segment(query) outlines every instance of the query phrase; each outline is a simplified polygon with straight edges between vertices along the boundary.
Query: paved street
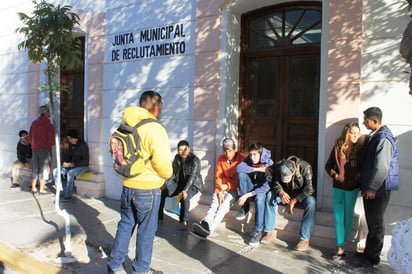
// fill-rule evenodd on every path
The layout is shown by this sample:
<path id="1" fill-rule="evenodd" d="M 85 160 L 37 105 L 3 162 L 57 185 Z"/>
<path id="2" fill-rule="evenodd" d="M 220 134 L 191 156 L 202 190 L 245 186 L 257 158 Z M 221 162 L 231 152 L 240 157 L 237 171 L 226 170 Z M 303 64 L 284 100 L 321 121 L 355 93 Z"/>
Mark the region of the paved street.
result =
<path id="1" fill-rule="evenodd" d="M 26 273 L 79 273 L 89 274 L 106 273 L 106 259 L 112 243 L 119 217 L 119 201 L 107 199 L 94 199 L 77 197 L 71 201 L 60 205 L 70 214 L 70 222 L 71 240 L 66 242 L 64 219 L 56 213 L 53 194 L 33 196 L 30 191 L 9 188 L 9 180 L 3 177 L 0 181 L 0 265 L 5 264 L 5 274 Z M 344 261 L 337 262 L 329 259 L 334 247 L 318 246 L 312 241 L 310 250 L 303 252 L 293 251 L 297 239 L 278 238 L 267 244 L 251 248 L 247 243 L 252 224 L 236 221 L 235 217 L 236 211 L 232 210 L 226 217 L 215 233 L 207 241 L 201 241 L 185 232 L 179 231 L 176 215 L 169 213 L 165 215 L 164 221 L 160 224 L 154 244 L 152 267 L 165 273 L 317 273 L 394 273 L 384 257 L 379 267 L 368 269 L 354 269 L 349 264 L 353 257 L 353 253 L 348 254 L 346 266 Z M 206 212 L 208 206 L 200 204 L 191 211 L 194 221 L 200 220 Z M 134 247 L 135 237 L 131 242 L 129 256 L 125 263 L 128 273 L 131 273 L 131 260 L 134 256 Z M 71 247 L 71 259 L 65 252 L 69 243 Z"/>

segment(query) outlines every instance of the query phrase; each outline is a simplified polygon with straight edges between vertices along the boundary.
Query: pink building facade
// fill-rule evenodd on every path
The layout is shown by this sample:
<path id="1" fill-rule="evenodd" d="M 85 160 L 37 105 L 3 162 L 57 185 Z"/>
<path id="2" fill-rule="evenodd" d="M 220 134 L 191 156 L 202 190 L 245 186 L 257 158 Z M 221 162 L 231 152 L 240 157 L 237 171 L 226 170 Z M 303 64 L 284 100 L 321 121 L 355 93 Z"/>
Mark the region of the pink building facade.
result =
<path id="1" fill-rule="evenodd" d="M 242 111 L 242 53 L 243 15 L 261 10 L 287 6 L 316 5 L 321 13 L 320 41 L 317 45 L 319 52 L 319 78 L 315 159 L 318 209 L 331 211 L 332 189 L 331 179 L 324 173 L 323 167 L 327 156 L 344 123 L 349 119 L 362 120 L 362 111 L 371 106 L 378 106 L 384 111 L 384 121 L 399 139 L 401 185 L 406 186 L 412 173 L 412 119 L 412 99 L 408 93 L 408 75 L 401 72 L 408 67 L 399 54 L 399 45 L 403 30 L 409 20 L 401 2 L 392 0 L 378 1 L 337 0 L 323 1 L 283 1 L 273 0 L 253 1 L 243 0 L 121 1 L 66 1 L 81 18 L 76 34 L 85 38 L 85 57 L 83 97 L 77 99 L 84 112 L 83 124 L 84 136 L 89 145 L 91 154 L 91 169 L 104 174 L 106 196 L 115 199 L 120 197 L 121 179 L 112 169 L 107 139 L 120 121 L 123 107 L 136 104 L 142 91 L 152 89 L 160 92 L 165 100 L 160 120 L 169 132 L 171 150 L 175 154 L 177 141 L 188 139 L 194 152 L 201 160 L 206 189 L 199 202 L 207 202 L 213 190 L 215 162 L 221 151 L 220 142 L 226 136 L 231 136 L 242 142 L 240 118 Z M 0 107 L 7 118 L 1 121 L 0 134 L 3 140 L 1 150 L 7 155 L 0 162 L 3 173 L 7 173 L 15 152 L 18 129 L 29 127 L 32 120 L 36 118 L 39 106 L 48 100 L 38 92 L 38 86 L 45 81 L 42 71 L 44 64 L 29 64 L 26 53 L 17 50 L 17 44 L 22 38 L 13 31 L 21 25 L 17 17 L 17 12 L 31 13 L 32 2 L 22 0 L 15 4 L 2 3 L 0 34 L 3 42 L 0 47 L 3 62 L 0 66 Z M 405 187 L 401 191 L 394 193 L 389 211 L 389 223 L 409 217 L 412 206 L 411 190 Z M 57 5 L 61 1 L 51 1 Z"/>

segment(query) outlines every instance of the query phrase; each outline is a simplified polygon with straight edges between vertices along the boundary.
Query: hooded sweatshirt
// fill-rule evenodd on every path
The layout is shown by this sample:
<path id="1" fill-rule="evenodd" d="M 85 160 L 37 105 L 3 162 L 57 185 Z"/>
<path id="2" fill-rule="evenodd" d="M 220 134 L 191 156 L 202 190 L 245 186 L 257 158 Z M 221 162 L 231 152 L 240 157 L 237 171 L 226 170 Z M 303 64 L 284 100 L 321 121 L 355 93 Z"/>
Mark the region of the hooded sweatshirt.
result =
<path id="1" fill-rule="evenodd" d="M 125 187 L 137 189 L 153 189 L 160 188 L 164 183 L 166 179 L 172 176 L 172 166 L 171 161 L 172 157 L 170 149 L 168 136 L 165 128 L 159 122 L 149 122 L 138 127 L 137 130 L 141 143 L 141 148 L 144 159 L 151 157 L 143 172 L 137 176 L 130 178 L 123 178 L 123 184 Z M 144 108 L 140 107 L 127 107 L 123 112 L 123 118 L 126 124 L 133 127 L 142 120 L 147 118 L 156 119 L 156 117 L 150 112 Z"/>
<path id="2" fill-rule="evenodd" d="M 247 173 L 251 179 L 254 186 L 254 188 L 251 194 L 255 195 L 268 192 L 270 190 L 270 186 L 266 174 L 263 172 L 254 172 L 254 168 L 264 165 L 269 166 L 273 165 L 273 162 L 271 158 L 271 151 L 265 148 L 262 148 L 260 159 L 259 163 L 254 164 L 248 155 L 236 168 L 237 173 Z"/>

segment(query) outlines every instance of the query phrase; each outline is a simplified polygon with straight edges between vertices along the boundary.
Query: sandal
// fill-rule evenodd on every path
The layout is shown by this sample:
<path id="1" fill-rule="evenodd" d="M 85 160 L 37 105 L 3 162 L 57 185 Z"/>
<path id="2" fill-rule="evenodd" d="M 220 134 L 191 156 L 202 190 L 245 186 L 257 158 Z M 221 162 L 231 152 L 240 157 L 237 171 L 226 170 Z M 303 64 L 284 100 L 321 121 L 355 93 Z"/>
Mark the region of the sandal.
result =
<path id="1" fill-rule="evenodd" d="M 344 252 L 342 253 L 336 253 L 332 254 L 332 258 L 334 259 L 338 259 L 342 258 L 346 256 L 346 253 Z"/>

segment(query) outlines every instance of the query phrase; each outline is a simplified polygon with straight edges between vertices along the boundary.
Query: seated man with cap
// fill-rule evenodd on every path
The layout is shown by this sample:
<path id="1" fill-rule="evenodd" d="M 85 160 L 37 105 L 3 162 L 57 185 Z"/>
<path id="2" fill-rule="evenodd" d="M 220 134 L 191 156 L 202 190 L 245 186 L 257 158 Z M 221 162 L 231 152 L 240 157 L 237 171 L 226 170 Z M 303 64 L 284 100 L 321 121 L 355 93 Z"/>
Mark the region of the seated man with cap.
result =
<path id="1" fill-rule="evenodd" d="M 300 228 L 300 240 L 295 248 L 297 251 L 306 251 L 309 247 L 309 243 L 315 221 L 316 201 L 313 196 L 314 190 L 312 183 L 312 168 L 309 163 L 295 156 L 291 156 L 286 159 L 280 160 L 272 166 L 272 180 L 273 186 L 272 191 L 280 198 L 282 203 L 286 205 L 286 212 L 293 215 L 293 209 L 298 202 L 303 204 L 304 211 Z"/>
<path id="2" fill-rule="evenodd" d="M 245 157 L 237 151 L 235 142 L 231 137 L 223 139 L 222 144 L 223 154 L 221 154 L 217 160 L 215 178 L 215 188 L 210 207 L 205 217 L 199 224 L 195 223 L 192 225 L 192 229 L 189 233 L 194 236 L 203 240 L 213 233 L 221 222 L 226 214 L 229 212 L 231 207 L 238 198 L 238 175 L 236 169 L 237 165 L 243 161 Z"/>
<path id="3" fill-rule="evenodd" d="M 74 183 L 74 178 L 88 171 L 89 161 L 89 151 L 88 146 L 83 140 L 79 139 L 78 132 L 73 129 L 68 131 L 67 136 L 69 143 L 69 147 L 67 153 L 66 159 L 62 160 L 61 174 L 67 176 L 67 182 L 66 187 L 64 193 L 63 201 L 69 201 L 72 195 Z M 53 171 L 55 183 L 57 188 L 57 184 L 60 184 L 60 190 L 62 190 L 61 180 L 57 180 L 57 175 L 58 171 L 56 167 Z"/>

